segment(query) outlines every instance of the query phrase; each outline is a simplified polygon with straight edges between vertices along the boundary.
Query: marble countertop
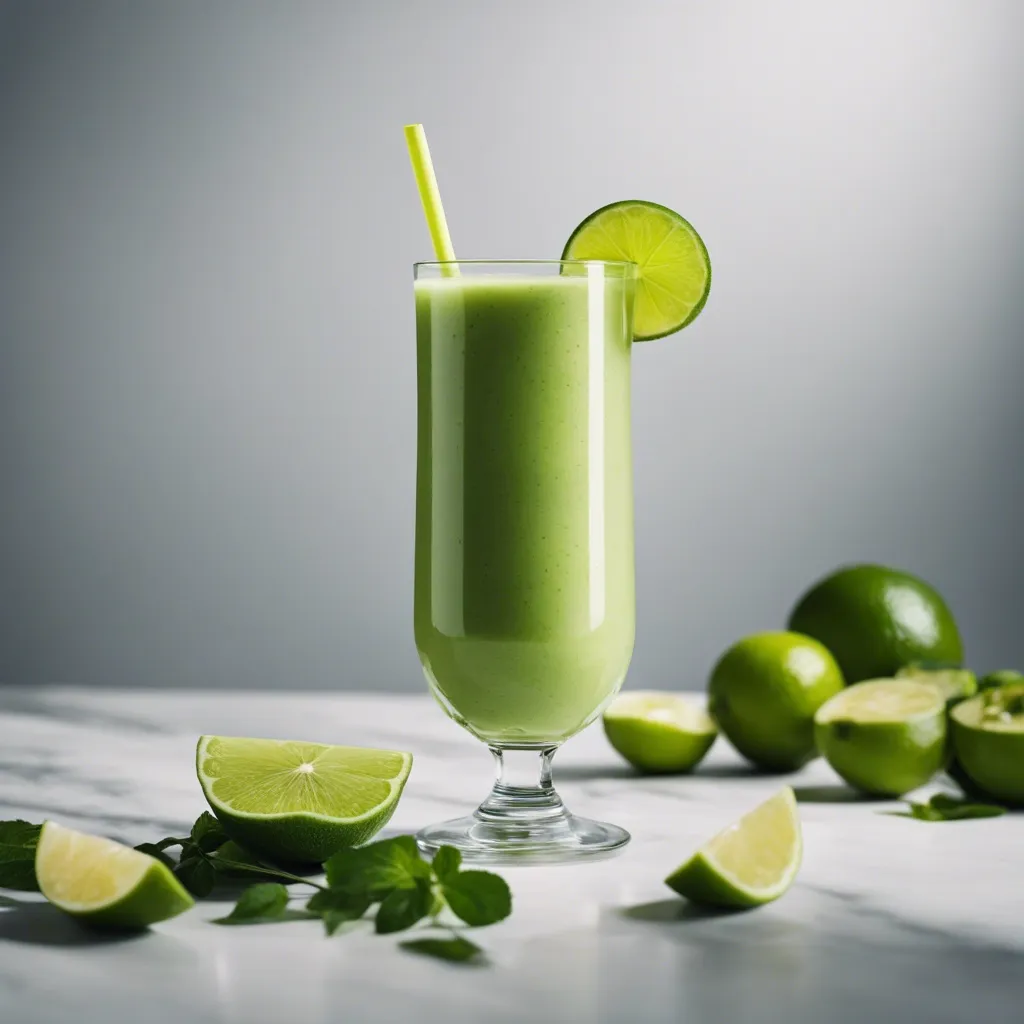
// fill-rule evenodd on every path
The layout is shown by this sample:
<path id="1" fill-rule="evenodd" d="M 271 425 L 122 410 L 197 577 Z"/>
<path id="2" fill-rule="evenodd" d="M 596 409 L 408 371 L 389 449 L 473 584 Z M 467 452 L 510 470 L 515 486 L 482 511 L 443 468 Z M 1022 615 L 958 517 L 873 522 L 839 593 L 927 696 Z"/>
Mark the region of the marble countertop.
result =
<path id="1" fill-rule="evenodd" d="M 516 900 L 510 919 L 476 934 L 490 961 L 474 968 L 437 962 L 401 951 L 394 938 L 360 932 L 327 940 L 316 921 L 231 929 L 209 925 L 229 904 L 209 902 L 138 937 L 98 940 L 31 895 L 0 892 L 0 1019 L 6 1024 L 98 1024 L 131 1019 L 156 1024 L 260 1024 L 264 1022 L 475 1021 L 703 1022 L 951 1022 L 1019 1019 L 1024 1001 L 1024 815 L 931 825 L 888 814 L 898 804 L 857 801 L 821 761 L 788 778 L 800 799 L 805 838 L 805 861 L 795 887 L 776 904 L 743 914 L 704 915 L 673 895 L 660 880 L 702 841 L 777 789 L 780 779 L 751 773 L 721 739 L 695 776 L 648 779 L 631 774 L 608 747 L 598 726 L 571 741 L 556 759 L 556 784 L 572 810 L 625 825 L 634 840 L 618 858 L 570 865 L 502 869 Z M 428 698 L 288 693 L 133 692 L 0 688 L 0 818 L 53 819 L 134 843 L 180 832 L 205 806 L 193 773 L 194 744 L 199 733 L 280 736 L 411 750 L 417 760 L 389 832 L 407 831 L 472 809 L 491 783 L 490 757 L 482 746 L 447 720 Z"/>

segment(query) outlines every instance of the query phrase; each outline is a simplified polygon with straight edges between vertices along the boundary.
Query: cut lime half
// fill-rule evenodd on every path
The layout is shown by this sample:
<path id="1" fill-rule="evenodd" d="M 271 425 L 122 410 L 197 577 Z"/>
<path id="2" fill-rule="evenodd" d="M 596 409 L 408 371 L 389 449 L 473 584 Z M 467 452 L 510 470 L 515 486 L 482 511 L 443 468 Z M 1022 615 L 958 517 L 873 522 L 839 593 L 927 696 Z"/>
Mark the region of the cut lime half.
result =
<path id="1" fill-rule="evenodd" d="M 202 736 L 197 746 L 197 775 L 208 802 L 230 837 L 246 848 L 280 862 L 321 863 L 340 849 L 365 843 L 385 825 L 394 812 L 413 764 L 411 753 L 281 740 Z"/>
<path id="2" fill-rule="evenodd" d="M 895 678 L 902 679 L 909 679 L 935 686 L 950 707 L 960 701 L 974 695 L 978 689 L 978 682 L 974 672 L 964 668 L 920 662 L 901 667 L 896 673 Z"/>
<path id="3" fill-rule="evenodd" d="M 105 838 L 76 831 L 48 820 L 42 827 L 36 851 L 35 868 L 40 890 L 54 906 L 91 925 L 125 929 L 140 929 L 180 914 L 194 905 L 193 899 L 165 865 L 151 856 Z"/>
<path id="4" fill-rule="evenodd" d="M 880 679 L 859 682 L 843 690 L 819 708 L 815 716 L 815 738 L 819 749 L 834 770 L 850 785 L 868 794 L 878 796 L 898 796 L 925 784 L 945 763 L 947 730 L 945 694 L 934 685 L 913 679 Z"/>
<path id="5" fill-rule="evenodd" d="M 638 770 L 650 773 L 678 773 L 690 771 L 706 755 L 717 735 L 717 727 L 705 710 L 695 702 L 675 693 L 652 691 L 634 691 L 619 695 L 604 713 L 603 724 L 606 735 L 613 747 Z"/>
<path id="6" fill-rule="evenodd" d="M 785 787 L 775 795 L 714 837 L 666 879 L 666 884 L 676 892 L 692 901 L 706 905 L 743 908 L 756 906 L 776 900 L 787 891 L 796 877 L 802 858 L 802 831 L 796 802 L 792 788 Z"/>
<path id="7" fill-rule="evenodd" d="M 707 250 L 700 236 L 686 219 L 664 206 L 640 200 L 629 200 L 610 204 L 591 214 L 575 229 L 565 247 L 561 258 L 568 260 L 632 261 L 638 267 L 634 316 L 634 339 L 640 341 L 656 339 L 676 332 L 694 320 L 706 303 L 711 283 L 711 266 Z"/>
<path id="8" fill-rule="evenodd" d="M 1024 805 L 1024 683 L 1017 683 L 986 690 L 952 709 L 951 719 L 953 745 L 959 765 L 981 793 L 1000 802 L 1019 807 Z"/>

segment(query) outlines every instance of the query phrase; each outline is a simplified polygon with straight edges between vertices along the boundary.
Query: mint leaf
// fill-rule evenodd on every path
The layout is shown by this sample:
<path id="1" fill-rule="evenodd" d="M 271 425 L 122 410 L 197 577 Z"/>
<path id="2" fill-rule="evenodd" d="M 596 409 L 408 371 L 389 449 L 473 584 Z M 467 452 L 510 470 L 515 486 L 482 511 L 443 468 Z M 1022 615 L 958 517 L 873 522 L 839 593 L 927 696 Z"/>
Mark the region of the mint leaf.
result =
<path id="1" fill-rule="evenodd" d="M 940 821 L 945 820 L 943 813 L 933 808 L 928 804 L 908 802 L 910 817 L 918 820 L 929 821 Z"/>
<path id="2" fill-rule="evenodd" d="M 412 887 L 394 888 L 380 904 L 375 919 L 375 929 L 378 934 L 386 934 L 408 929 L 428 915 L 432 905 L 432 893 L 430 883 L 423 879 L 417 879 Z"/>
<path id="3" fill-rule="evenodd" d="M 0 822 L 0 887 L 25 891 L 38 891 L 39 887 L 36 878 L 34 865 L 36 848 L 42 827 L 22 820 Z"/>
<path id="4" fill-rule="evenodd" d="M 336 890 L 320 890 L 306 904 L 306 910 L 321 917 L 323 921 L 327 935 L 333 935 L 342 924 L 362 918 L 371 903 L 368 898 Z"/>
<path id="5" fill-rule="evenodd" d="M 400 836 L 358 848 L 341 850 L 324 864 L 329 888 L 363 894 L 373 902 L 385 899 L 395 888 L 412 888 L 418 879 L 429 880 L 431 867 L 421 859 L 415 840 L 412 836 Z"/>
<path id="6" fill-rule="evenodd" d="M 438 880 L 443 882 L 447 877 L 457 874 L 460 868 L 462 859 L 461 853 L 457 848 L 450 846 L 441 846 L 434 856 L 432 863 L 434 873 Z"/>
<path id="7" fill-rule="evenodd" d="M 143 843 L 134 847 L 135 850 L 153 857 L 161 862 L 173 870 L 176 866 L 174 860 L 165 853 L 163 847 L 159 844 Z"/>
<path id="8" fill-rule="evenodd" d="M 962 799 L 946 794 L 940 793 L 934 795 L 927 804 L 908 802 L 910 816 L 918 820 L 929 821 L 949 821 L 996 817 L 1006 813 L 1006 809 L 998 805 L 979 802 L 968 799 Z"/>
<path id="9" fill-rule="evenodd" d="M 404 950 L 453 962 L 467 962 L 481 957 L 483 953 L 482 948 L 460 935 L 450 938 L 426 938 L 403 941 L 400 945 Z"/>
<path id="10" fill-rule="evenodd" d="M 242 893 L 233 909 L 226 917 L 218 919 L 213 923 L 226 924 L 242 924 L 261 923 L 282 919 L 289 903 L 289 893 L 284 885 L 277 883 L 259 883 L 248 888 Z"/>
<path id="11" fill-rule="evenodd" d="M 224 844 L 229 838 L 218 820 L 209 812 L 203 812 L 195 822 L 191 830 L 190 838 L 192 843 L 203 852 L 211 852 Z"/>
<path id="12" fill-rule="evenodd" d="M 511 893 L 504 879 L 490 872 L 475 870 L 461 872 L 442 881 L 442 891 L 450 909 L 467 924 L 474 926 L 483 926 L 503 920 L 511 914 Z"/>
<path id="13" fill-rule="evenodd" d="M 216 880 L 216 872 L 214 867 L 204 855 L 199 854 L 188 858 L 183 858 L 174 869 L 174 873 L 183 886 L 194 896 L 201 898 L 208 896 L 213 890 Z"/>
<path id="14" fill-rule="evenodd" d="M 203 859 L 205 855 L 203 851 L 189 840 L 183 844 L 179 857 L 180 863 L 196 859 Z"/>

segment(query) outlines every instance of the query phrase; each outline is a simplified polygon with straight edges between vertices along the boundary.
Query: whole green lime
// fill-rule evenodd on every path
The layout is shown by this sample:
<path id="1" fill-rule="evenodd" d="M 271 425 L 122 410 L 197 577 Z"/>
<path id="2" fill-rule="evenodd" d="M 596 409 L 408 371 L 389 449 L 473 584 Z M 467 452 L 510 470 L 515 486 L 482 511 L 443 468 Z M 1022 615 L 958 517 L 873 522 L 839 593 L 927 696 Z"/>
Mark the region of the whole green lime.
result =
<path id="1" fill-rule="evenodd" d="M 792 771 L 815 756 L 814 714 L 822 704 L 843 688 L 843 676 L 835 660 L 827 648 L 812 638 L 792 632 L 762 632 L 742 639 L 725 652 L 713 670 L 709 682 L 709 710 L 722 731 L 737 750 L 754 764 L 771 771 Z"/>
<path id="2" fill-rule="evenodd" d="M 962 665 L 963 649 L 958 627 L 944 599 L 930 584 L 908 573 L 879 565 L 859 565 L 843 568 L 822 579 L 803 595 L 789 616 L 789 629 L 817 638 L 832 652 L 848 684 L 874 678 L 891 677 L 903 666 L 913 662 L 932 662 L 953 665 Z"/>

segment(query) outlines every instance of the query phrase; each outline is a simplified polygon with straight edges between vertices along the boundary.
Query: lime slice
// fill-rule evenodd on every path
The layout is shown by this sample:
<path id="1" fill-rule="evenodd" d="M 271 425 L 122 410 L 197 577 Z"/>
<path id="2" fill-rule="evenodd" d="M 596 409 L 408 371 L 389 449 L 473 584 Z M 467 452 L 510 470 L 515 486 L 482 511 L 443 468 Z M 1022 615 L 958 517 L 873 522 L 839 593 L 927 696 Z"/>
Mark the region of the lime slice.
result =
<path id="1" fill-rule="evenodd" d="M 934 664 L 926 662 L 915 662 L 902 667 L 896 673 L 896 679 L 910 679 L 929 684 L 937 688 L 949 706 L 974 695 L 978 689 L 978 682 L 974 672 L 958 667 Z"/>
<path id="2" fill-rule="evenodd" d="M 651 340 L 675 333 L 695 319 L 706 303 L 711 283 L 711 267 L 706 247 L 697 232 L 682 216 L 663 206 L 638 199 L 609 204 L 590 215 L 575 229 L 565 247 L 562 260 L 601 260 L 634 262 L 638 268 L 634 314 L 634 340 Z"/>
<path id="3" fill-rule="evenodd" d="M 983 794 L 998 801 L 1014 805 L 1024 805 L 1024 683 L 1017 683 L 988 690 L 954 707 L 951 713 L 952 738 L 957 764 Z"/>
<path id="4" fill-rule="evenodd" d="M 202 736 L 197 747 L 197 775 L 208 802 L 231 839 L 254 852 L 279 861 L 320 864 L 340 849 L 365 843 L 385 825 L 394 812 L 411 769 L 413 757 L 409 753 L 291 741 Z"/>
<path id="5" fill-rule="evenodd" d="M 690 771 L 706 754 L 717 736 L 717 727 L 703 708 L 679 695 L 667 692 L 637 691 L 619 695 L 603 714 L 603 725 L 608 739 L 615 750 L 640 771 L 651 773 L 678 773 Z"/>
<path id="6" fill-rule="evenodd" d="M 785 893 L 796 877 L 802 859 L 802 836 L 797 806 L 792 789 L 785 787 L 778 793 L 714 837 L 665 880 L 666 884 L 681 895 L 697 903 L 728 907 L 752 907 L 773 901 Z"/>
<path id="7" fill-rule="evenodd" d="M 128 929 L 141 929 L 179 914 L 195 905 L 193 899 L 165 865 L 153 857 L 108 839 L 75 831 L 48 820 L 43 826 L 36 849 L 35 868 L 40 890 L 53 905 L 84 922 L 101 927 Z"/>
<path id="8" fill-rule="evenodd" d="M 853 787 L 871 795 L 899 796 L 926 783 L 945 763 L 947 731 L 944 696 L 934 685 L 909 679 L 866 680 L 846 688 L 823 705 L 815 716 L 815 738 L 819 749 L 836 772 Z"/>

